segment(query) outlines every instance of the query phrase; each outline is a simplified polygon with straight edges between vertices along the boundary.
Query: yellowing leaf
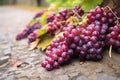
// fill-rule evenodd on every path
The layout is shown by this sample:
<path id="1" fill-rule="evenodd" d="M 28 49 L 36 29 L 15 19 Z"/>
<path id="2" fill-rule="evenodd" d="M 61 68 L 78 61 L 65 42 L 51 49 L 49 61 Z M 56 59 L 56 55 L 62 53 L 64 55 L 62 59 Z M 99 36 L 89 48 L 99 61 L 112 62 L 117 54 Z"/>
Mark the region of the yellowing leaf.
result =
<path id="1" fill-rule="evenodd" d="M 44 13 L 39 19 L 39 21 L 43 27 L 47 22 L 47 17 L 50 13 L 50 11 L 48 11 Z"/>
<path id="2" fill-rule="evenodd" d="M 46 49 L 50 44 L 53 40 L 53 36 L 49 35 L 50 34 L 45 34 L 41 39 L 40 43 L 38 44 L 37 48 L 41 49 L 42 51 Z"/>
<path id="3" fill-rule="evenodd" d="M 102 0 L 80 0 L 80 3 L 82 8 L 85 12 L 89 12 L 90 10 L 94 8 L 98 5 L 99 5 L 104 1 Z"/>
<path id="4" fill-rule="evenodd" d="M 36 20 L 34 19 L 30 21 L 28 25 L 29 26 L 31 26 L 36 23 Z"/>
<path id="5" fill-rule="evenodd" d="M 41 49 L 42 51 L 46 49 L 50 44 L 52 41 L 56 39 L 61 37 L 62 35 L 63 37 L 63 32 L 60 33 L 54 36 L 49 35 L 51 34 L 46 34 L 41 37 L 41 40 L 38 45 L 37 48 Z"/>
<path id="6" fill-rule="evenodd" d="M 38 29 L 38 37 L 39 37 L 47 33 L 47 30 L 48 26 L 46 25 L 44 26 L 40 29 Z"/>
<path id="7" fill-rule="evenodd" d="M 35 47 L 36 49 L 36 47 L 38 44 L 40 40 L 41 39 L 36 39 L 34 42 L 30 43 L 29 48 L 29 50 L 33 50 Z"/>
<path id="8" fill-rule="evenodd" d="M 82 25 L 86 23 L 87 19 L 87 14 L 84 14 L 82 17 L 82 21 L 78 23 L 80 24 L 78 25 Z"/>

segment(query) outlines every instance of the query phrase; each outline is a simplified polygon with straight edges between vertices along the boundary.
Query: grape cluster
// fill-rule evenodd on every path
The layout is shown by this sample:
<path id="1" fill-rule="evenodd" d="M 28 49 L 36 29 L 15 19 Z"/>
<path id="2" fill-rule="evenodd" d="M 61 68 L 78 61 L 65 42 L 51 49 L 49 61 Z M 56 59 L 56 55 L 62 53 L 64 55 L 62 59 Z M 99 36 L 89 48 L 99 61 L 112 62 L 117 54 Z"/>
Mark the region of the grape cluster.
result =
<path id="1" fill-rule="evenodd" d="M 51 43 L 49 47 L 47 49 L 46 54 L 47 58 L 41 63 L 42 66 L 48 70 L 52 70 L 53 68 L 57 68 L 54 65 L 54 63 L 58 63 L 56 64 L 59 65 L 59 66 L 67 61 L 72 57 L 72 58 L 75 57 L 79 57 L 81 61 L 82 60 L 100 60 L 102 59 L 102 55 L 103 47 L 105 46 L 105 42 L 101 40 L 104 38 L 100 39 L 98 38 L 102 38 L 99 35 L 104 33 L 101 33 L 102 29 L 106 26 L 104 25 L 102 25 L 102 27 L 98 25 L 94 24 L 89 24 L 91 25 L 88 25 L 86 29 L 81 26 L 77 26 L 77 28 L 68 27 L 66 31 L 63 33 L 63 37 L 62 37 L 59 39 Z M 48 58 L 50 58 L 50 62 L 49 60 Z M 48 64 L 49 66 L 49 67 L 47 66 Z M 60 57 L 60 61 L 59 59 Z"/>
<path id="2" fill-rule="evenodd" d="M 35 19 L 42 16 L 47 10 L 43 10 L 39 12 L 34 16 L 33 20 L 34 19 Z"/>
<path id="3" fill-rule="evenodd" d="M 107 33 L 102 30 L 106 30 L 107 26 L 105 25 L 100 25 L 102 26 L 95 24 L 91 23 L 93 24 L 88 25 L 86 29 L 82 30 L 81 39 L 80 43 L 79 44 L 80 49 L 79 56 L 80 60 L 101 60 L 103 56 L 102 51 L 103 53 L 103 49 L 105 46 L 105 41 L 104 43 L 105 37 L 104 33 L 105 34 Z M 81 43 L 81 42 L 83 42 L 82 46 Z"/>
<path id="4" fill-rule="evenodd" d="M 47 68 L 45 69 L 49 71 L 52 70 L 54 68 L 59 68 L 60 65 L 64 63 L 64 62 L 69 60 L 70 59 L 70 55 L 67 53 L 68 49 L 68 45 L 66 41 L 63 40 L 65 39 L 60 38 L 62 39 L 55 40 L 55 41 L 51 43 L 46 52 L 46 56 L 48 56 L 44 59 L 46 60 L 41 63 L 42 67 Z"/>
<path id="5" fill-rule="evenodd" d="M 41 24 L 38 22 L 36 23 L 31 26 L 26 27 L 22 32 L 17 34 L 16 39 L 16 40 L 20 40 L 27 37 L 28 35 L 32 33 L 36 30 L 41 28 Z"/>
<path id="6" fill-rule="evenodd" d="M 91 10 L 89 14 L 87 14 L 87 18 L 88 18 L 87 22 L 88 24 L 92 23 L 97 22 L 99 21 L 100 23 L 105 24 L 110 27 L 116 25 L 116 21 L 117 19 L 115 15 L 117 15 L 117 12 L 116 12 L 112 10 L 112 11 L 108 8 L 105 9 L 105 10 L 102 8 L 98 6 L 99 7 L 94 8 L 96 9 Z M 114 13 L 114 14 L 113 15 L 113 13 Z"/>
<path id="7" fill-rule="evenodd" d="M 66 28 L 68 23 L 65 21 L 68 19 L 72 16 L 74 16 L 78 18 L 82 16 L 84 13 L 80 6 L 81 5 L 77 5 L 77 7 L 76 5 L 74 9 L 64 9 L 60 10 L 58 14 L 52 13 L 50 15 L 49 14 L 47 18 L 48 26 L 48 32 L 54 35 L 56 30 L 60 29 L 58 30 L 62 31 Z"/>
<path id="8" fill-rule="evenodd" d="M 120 26 L 113 26 L 115 27 L 110 27 L 108 32 L 109 32 L 106 37 L 106 42 L 108 46 L 113 46 L 113 49 L 119 53 L 120 53 Z"/>
<path id="9" fill-rule="evenodd" d="M 47 58 L 41 63 L 42 67 L 46 68 L 48 70 L 52 70 L 53 68 L 57 68 L 62 64 L 63 64 L 71 58 L 76 57 L 74 58 L 79 57 L 80 61 L 88 60 L 92 60 L 96 61 L 97 60 L 101 60 L 103 58 L 103 54 L 102 53 L 106 44 L 106 42 L 109 45 L 113 45 L 115 49 L 116 48 L 119 53 L 120 49 L 120 27 L 117 26 L 116 28 L 115 24 L 116 25 L 117 18 L 116 17 L 117 13 L 112 10 L 112 12 L 110 9 L 104 10 L 104 9 L 100 7 L 96 7 L 96 8 L 90 11 L 87 16 L 87 25 L 82 25 L 84 26 L 78 25 L 80 26 L 74 26 L 77 28 L 70 27 L 66 28 L 68 29 L 64 31 L 63 35 L 64 36 L 59 39 L 55 41 L 53 41 L 47 49 L 46 54 Z M 78 6 L 76 6 L 76 9 L 80 7 Z M 108 43 L 106 41 L 105 43 L 105 40 L 109 42 Z M 111 26 L 115 26 L 114 28 Z M 78 13 L 80 12 L 75 11 Z M 77 13 L 76 17 L 78 15 Z M 59 25 L 60 27 L 62 26 L 60 25 Z M 58 59 L 61 58 L 60 60 Z M 54 65 L 56 64 L 57 66 Z M 54 23 L 54 20 L 53 21 Z"/>
<path id="10" fill-rule="evenodd" d="M 36 39 L 38 35 L 36 34 L 38 34 L 38 30 L 34 30 L 32 34 L 31 32 L 28 36 L 28 42 L 29 44 L 36 40 Z"/>
<path id="11" fill-rule="evenodd" d="M 50 13 L 47 17 L 47 23 L 51 22 L 55 19 L 56 15 L 54 12 L 52 13 Z"/>

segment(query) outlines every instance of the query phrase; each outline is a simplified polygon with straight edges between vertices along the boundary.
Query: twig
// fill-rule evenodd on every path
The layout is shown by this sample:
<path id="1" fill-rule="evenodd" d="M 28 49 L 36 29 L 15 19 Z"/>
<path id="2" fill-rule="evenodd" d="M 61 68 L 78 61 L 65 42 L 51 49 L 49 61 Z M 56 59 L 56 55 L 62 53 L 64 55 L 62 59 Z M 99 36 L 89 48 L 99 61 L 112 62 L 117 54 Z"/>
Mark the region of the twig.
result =
<path id="1" fill-rule="evenodd" d="M 112 50 L 112 45 L 110 45 L 109 54 L 110 59 L 112 56 L 112 52 L 111 54 Z"/>

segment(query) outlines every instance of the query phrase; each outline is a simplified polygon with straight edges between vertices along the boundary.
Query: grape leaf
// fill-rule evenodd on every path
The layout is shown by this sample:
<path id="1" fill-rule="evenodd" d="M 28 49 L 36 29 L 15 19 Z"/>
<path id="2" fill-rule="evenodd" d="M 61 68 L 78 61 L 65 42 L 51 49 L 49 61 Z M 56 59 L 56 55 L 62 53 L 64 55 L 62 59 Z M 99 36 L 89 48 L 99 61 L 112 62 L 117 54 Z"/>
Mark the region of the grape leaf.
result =
<path id="1" fill-rule="evenodd" d="M 38 36 L 36 37 L 39 37 L 47 33 L 47 30 L 48 26 L 46 25 L 44 26 L 40 29 L 38 29 Z"/>
<path id="2" fill-rule="evenodd" d="M 37 48 L 41 49 L 43 51 L 49 46 L 51 42 L 63 36 L 63 32 L 60 32 L 60 33 L 54 36 L 49 35 L 51 34 L 46 34 L 41 37 L 41 40 L 38 45 Z"/>
<path id="3" fill-rule="evenodd" d="M 85 12 L 89 12 L 90 10 L 94 8 L 98 5 L 99 5 L 104 1 L 102 0 L 80 0 L 80 3 L 82 8 Z"/>
<path id="4" fill-rule="evenodd" d="M 87 19 L 87 13 L 85 13 L 82 17 L 82 21 L 80 23 L 79 21 L 79 25 L 81 25 L 85 23 L 86 23 Z"/>
<path id="5" fill-rule="evenodd" d="M 41 17 L 37 18 L 37 19 L 41 24 L 43 27 L 47 22 L 47 17 L 50 13 L 50 11 L 48 11 L 44 13 Z"/>
<path id="6" fill-rule="evenodd" d="M 31 26 L 35 24 L 36 22 L 35 18 L 34 20 L 33 18 L 28 24 L 28 26 Z"/>
<path id="7" fill-rule="evenodd" d="M 54 37 L 48 34 L 46 34 L 42 36 L 41 40 L 38 45 L 37 48 L 41 49 L 42 51 L 46 49 L 50 44 L 53 40 Z"/>

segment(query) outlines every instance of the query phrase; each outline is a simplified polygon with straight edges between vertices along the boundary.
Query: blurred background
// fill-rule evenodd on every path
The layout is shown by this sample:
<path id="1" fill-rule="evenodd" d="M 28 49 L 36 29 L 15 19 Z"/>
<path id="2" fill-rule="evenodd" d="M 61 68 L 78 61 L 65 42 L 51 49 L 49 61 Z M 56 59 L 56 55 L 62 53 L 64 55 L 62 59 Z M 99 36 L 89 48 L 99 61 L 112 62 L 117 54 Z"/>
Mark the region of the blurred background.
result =
<path id="1" fill-rule="evenodd" d="M 52 4 L 56 5 L 60 7 L 71 7 L 71 8 L 80 3 L 81 0 L 0 0 L 0 6 L 5 5 L 22 5 L 22 6 L 24 5 L 28 6 L 32 6 L 39 7 L 37 6 L 42 7 L 48 7 L 50 5 L 51 7 Z"/>
<path id="2" fill-rule="evenodd" d="M 22 5 L 35 6 L 47 6 L 46 0 L 0 0 L 0 5 Z"/>

